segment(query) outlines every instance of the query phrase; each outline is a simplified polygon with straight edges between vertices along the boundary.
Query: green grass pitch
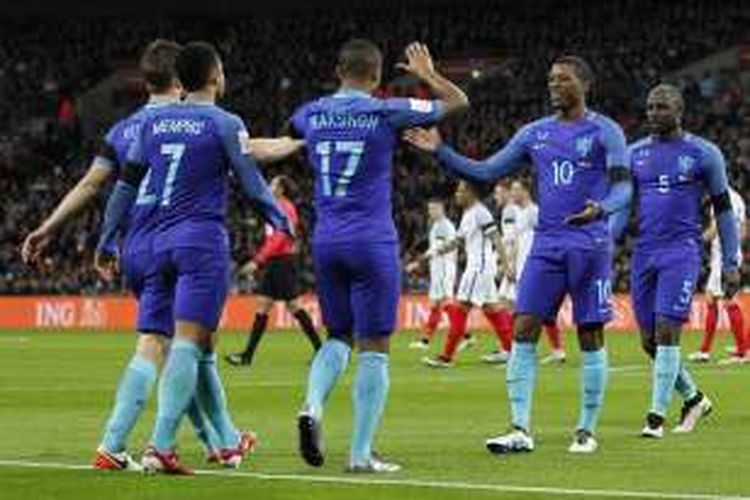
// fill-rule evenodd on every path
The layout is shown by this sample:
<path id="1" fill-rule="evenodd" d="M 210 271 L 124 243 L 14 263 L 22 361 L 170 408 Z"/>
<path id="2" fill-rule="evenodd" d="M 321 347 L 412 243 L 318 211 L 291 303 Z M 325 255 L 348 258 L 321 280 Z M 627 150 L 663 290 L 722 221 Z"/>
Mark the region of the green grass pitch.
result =
<path id="1" fill-rule="evenodd" d="M 309 469 L 297 456 L 295 418 L 305 387 L 310 351 L 305 338 L 291 332 L 268 333 L 251 369 L 236 369 L 220 363 L 235 423 L 258 431 L 262 444 L 236 474 L 207 466 L 187 421 L 180 432 L 181 451 L 185 464 L 226 474 L 179 478 L 62 469 L 49 464 L 88 465 L 110 407 L 121 370 L 131 355 L 135 337 L 124 333 L 14 331 L 0 333 L 0 499 L 142 499 L 277 498 L 370 500 L 384 498 L 518 498 L 623 496 L 669 498 L 750 495 L 750 366 L 719 367 L 715 365 L 693 367 L 695 378 L 715 403 L 715 412 L 689 436 L 666 435 L 660 442 L 637 438 L 650 398 L 650 365 L 640 352 L 636 335 L 608 335 L 612 373 L 598 435 L 601 450 L 592 456 L 570 456 L 566 451 L 577 416 L 579 397 L 579 359 L 574 337 L 567 335 L 569 361 L 564 367 L 539 367 L 533 416 L 537 449 L 532 455 L 493 457 L 483 447 L 484 438 L 506 429 L 509 416 L 503 370 L 483 365 L 477 359 L 493 343 L 487 335 L 472 349 L 462 352 L 454 369 L 432 372 L 418 363 L 423 353 L 406 349 L 412 335 L 403 332 L 394 336 L 390 399 L 376 448 L 405 466 L 405 471 L 385 477 L 344 474 L 351 417 L 350 391 L 353 363 L 329 403 L 324 423 L 328 463 L 321 469 Z M 155 401 L 153 396 L 130 440 L 131 450 L 139 454 L 146 442 L 153 422 Z M 222 334 L 218 352 L 225 353 L 243 344 L 244 337 L 228 331 Z M 696 346 L 698 334 L 685 334 L 684 353 Z M 677 395 L 669 419 L 670 429 L 680 409 Z M 29 468 L 30 463 L 47 464 L 41 468 Z"/>

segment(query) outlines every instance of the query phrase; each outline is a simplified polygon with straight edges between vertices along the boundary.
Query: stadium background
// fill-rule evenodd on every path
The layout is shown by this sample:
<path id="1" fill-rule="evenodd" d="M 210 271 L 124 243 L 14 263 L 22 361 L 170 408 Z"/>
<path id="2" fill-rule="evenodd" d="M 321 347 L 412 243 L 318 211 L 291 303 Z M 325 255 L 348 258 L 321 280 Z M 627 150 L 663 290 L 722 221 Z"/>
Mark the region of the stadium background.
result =
<path id="1" fill-rule="evenodd" d="M 560 52 L 580 54 L 590 61 L 598 75 L 591 106 L 615 117 L 632 140 L 643 134 L 643 104 L 648 87 L 664 78 L 681 84 L 688 104 L 686 127 L 721 144 L 733 183 L 746 199 L 750 190 L 750 116 L 747 95 L 750 90 L 750 44 L 745 31 L 750 14 L 741 1 L 644 2 L 623 0 L 602 3 L 539 1 L 520 5 L 508 2 L 382 2 L 362 1 L 347 4 L 329 0 L 305 7 L 284 0 L 260 7 L 263 15 L 232 15 L 249 7 L 220 1 L 213 6 L 212 18 L 200 15 L 208 6 L 192 1 L 181 7 L 193 15 L 170 20 L 141 19 L 124 23 L 117 8 L 87 22 L 53 18 L 32 0 L 17 11 L 41 17 L 3 20 L 0 47 L 0 218 L 0 295 L 121 293 L 122 283 L 106 284 L 96 278 L 91 263 L 104 200 L 65 229 L 49 253 L 50 271 L 42 273 L 22 265 L 17 249 L 24 237 L 86 170 L 95 144 L 111 123 L 143 102 L 144 89 L 135 64 L 145 42 L 159 35 L 183 41 L 199 37 L 214 42 L 224 54 L 229 84 L 225 105 L 245 118 L 254 136 L 272 136 L 280 133 L 297 104 L 335 89 L 333 67 L 337 46 L 349 37 L 365 35 L 375 40 L 386 53 L 386 72 L 380 95 L 426 95 L 426 91 L 392 68 L 406 43 L 419 38 L 428 44 L 443 71 L 461 83 L 471 96 L 472 110 L 443 126 L 446 138 L 470 156 L 483 157 L 501 145 L 523 122 L 547 112 L 545 81 L 547 64 Z M 405 147 L 396 154 L 394 208 L 405 261 L 424 248 L 427 225 L 423 204 L 428 196 L 441 196 L 450 201 L 455 183 L 434 166 L 431 159 Z M 263 230 L 235 194 L 229 215 L 235 261 L 243 263 L 257 246 Z M 266 174 L 286 173 L 298 182 L 294 197 L 307 230 L 314 218 L 310 203 L 311 180 L 303 153 L 293 159 L 266 168 Z M 617 253 L 615 292 L 627 292 L 629 240 Z M 313 287 L 308 240 L 302 239 L 303 280 L 308 290 Z M 403 276 L 403 289 L 409 293 L 425 290 L 426 278 Z M 250 291 L 250 283 L 236 278 L 235 293 Z M 96 2 L 81 3 L 96 14 Z M 450 212 L 455 221 L 459 215 L 451 205 Z M 742 284 L 748 285 L 747 263 Z"/>

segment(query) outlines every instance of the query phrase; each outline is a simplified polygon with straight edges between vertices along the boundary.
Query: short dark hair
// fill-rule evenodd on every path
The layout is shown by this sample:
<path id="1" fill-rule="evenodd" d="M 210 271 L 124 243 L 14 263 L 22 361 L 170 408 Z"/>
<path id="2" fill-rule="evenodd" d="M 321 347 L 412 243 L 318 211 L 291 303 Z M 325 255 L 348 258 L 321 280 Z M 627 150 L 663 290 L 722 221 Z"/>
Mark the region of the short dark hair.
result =
<path id="1" fill-rule="evenodd" d="M 589 85 L 593 84 L 595 77 L 592 67 L 582 57 L 574 55 L 565 55 L 557 57 L 552 64 L 564 64 L 572 66 L 578 78 L 584 83 Z"/>
<path id="2" fill-rule="evenodd" d="M 139 66 L 148 85 L 152 87 L 153 91 L 160 92 L 168 90 L 177 77 L 176 70 L 176 62 L 182 47 L 176 42 L 164 39 L 156 39 L 147 46 L 142 55 L 139 62 Z"/>
<path id="3" fill-rule="evenodd" d="M 493 185 L 483 182 L 466 179 L 462 179 L 469 189 L 476 197 L 477 199 L 481 200 L 488 196 L 490 192 L 494 187 Z"/>
<path id="4" fill-rule="evenodd" d="M 348 41 L 341 47 L 338 57 L 338 70 L 341 76 L 361 79 L 368 78 L 380 68 L 383 58 L 380 49 L 371 41 L 364 39 L 353 39 Z"/>
<path id="5" fill-rule="evenodd" d="M 184 46 L 179 55 L 176 62 L 176 68 L 178 77 L 185 89 L 190 92 L 199 90 L 206 86 L 214 69 L 220 62 L 220 57 L 218 52 L 212 44 L 202 41 L 190 42 Z"/>

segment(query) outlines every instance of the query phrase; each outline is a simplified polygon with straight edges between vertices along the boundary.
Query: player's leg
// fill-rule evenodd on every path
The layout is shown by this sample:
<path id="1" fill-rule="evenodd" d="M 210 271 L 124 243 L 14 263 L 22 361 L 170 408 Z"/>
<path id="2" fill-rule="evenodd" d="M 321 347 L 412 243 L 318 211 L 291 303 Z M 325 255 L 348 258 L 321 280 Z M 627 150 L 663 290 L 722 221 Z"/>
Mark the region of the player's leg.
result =
<path id="1" fill-rule="evenodd" d="M 446 336 L 443 348 L 440 354 L 435 357 L 424 357 L 422 361 L 426 365 L 432 368 L 448 368 L 452 366 L 456 352 L 460 349 L 461 344 L 467 336 L 468 317 L 473 306 L 471 302 L 461 301 L 459 295 L 459 302 L 452 304 L 448 307 L 449 327 L 448 335 Z"/>
<path id="2" fill-rule="evenodd" d="M 610 278 L 612 257 L 611 248 L 607 247 L 588 250 L 571 249 L 567 253 L 568 275 L 567 282 L 573 305 L 573 315 L 577 328 L 578 338 L 582 356 L 581 371 L 581 408 L 573 442 L 569 448 L 570 453 L 588 453 L 596 451 L 597 445 L 594 435 L 603 404 L 608 378 L 608 358 L 603 336 L 604 324 L 610 320 L 612 315 Z"/>
<path id="3" fill-rule="evenodd" d="M 228 363 L 235 366 L 251 365 L 255 353 L 260 342 L 267 328 L 270 313 L 274 304 L 274 300 L 266 291 L 271 285 L 265 284 L 261 284 L 261 292 L 257 297 L 257 307 L 254 318 L 245 349 L 241 352 L 230 354 L 224 357 Z M 272 279 L 273 269 L 265 269 L 263 283 Z"/>
<path id="4" fill-rule="evenodd" d="M 156 423 L 152 438 L 153 448 L 144 455 L 144 466 L 152 470 L 159 470 L 169 473 L 185 473 L 189 471 L 180 466 L 175 451 L 175 434 L 182 417 L 196 394 L 205 413 L 218 434 L 221 445 L 222 462 L 232 466 L 247 448 L 247 435 L 240 433 L 234 426 L 228 414 L 225 394 L 216 367 L 216 357 L 214 351 L 214 332 L 218 324 L 228 289 L 229 279 L 228 254 L 200 249 L 177 249 L 156 258 L 166 260 L 166 265 L 162 265 L 162 273 L 168 272 L 176 275 L 174 312 L 175 322 L 175 339 L 170 350 L 159 386 L 159 397 Z"/>
<path id="5" fill-rule="evenodd" d="M 300 304 L 297 298 L 295 297 L 285 302 L 286 307 L 295 319 L 316 353 L 322 345 L 320 337 L 315 327 L 312 319 L 308 313 Z"/>
<path id="6" fill-rule="evenodd" d="M 419 338 L 409 344 L 409 349 L 416 349 L 425 350 L 428 348 L 442 318 L 444 302 L 443 297 L 436 294 L 441 290 L 433 290 L 434 286 L 431 280 L 429 295 L 429 301 L 428 305 L 429 309 L 428 317 L 421 330 L 421 334 Z"/>
<path id="7" fill-rule="evenodd" d="M 747 362 L 750 358 L 748 356 L 748 348 L 745 337 L 743 314 L 737 301 L 731 299 L 724 301 L 724 309 L 729 319 L 731 329 L 735 342 L 735 349 L 728 358 L 719 361 L 722 365 Z"/>
<path id="8" fill-rule="evenodd" d="M 501 364 L 507 362 L 512 346 L 512 322 L 511 307 L 509 303 L 501 301 L 487 303 L 483 305 L 482 310 L 497 338 L 498 344 L 498 349 L 490 353 L 483 356 L 482 360 L 491 364 Z M 510 325 L 507 320 L 510 320 Z"/>
<path id="9" fill-rule="evenodd" d="M 556 316 L 566 290 L 564 255 L 559 250 L 542 248 L 536 243 L 530 254 L 518 285 L 518 297 L 514 319 L 514 339 L 507 367 L 506 382 L 511 413 L 511 432 L 486 440 L 486 448 L 493 453 L 508 453 L 532 451 L 535 445 L 530 433 L 532 401 L 536 375 L 537 354 L 536 350 L 544 318 Z"/>
<path id="10" fill-rule="evenodd" d="M 352 393 L 354 412 L 354 426 L 351 441 L 349 470 L 353 472 L 393 472 L 399 470 L 400 466 L 387 462 L 373 454 L 373 441 L 384 411 L 390 383 L 389 374 L 389 360 L 390 336 L 396 327 L 400 290 L 400 264 L 397 244 L 384 243 L 371 245 L 354 260 L 354 279 L 352 287 L 352 308 L 358 349 L 357 370 Z"/>
<path id="11" fill-rule="evenodd" d="M 550 344 L 551 350 L 550 354 L 548 355 L 539 362 L 542 364 L 556 363 L 561 364 L 566 361 L 566 354 L 563 343 L 562 336 L 562 332 L 555 317 L 551 319 L 545 320 L 543 327 Z"/>
<path id="12" fill-rule="evenodd" d="M 331 392 L 347 367 L 351 351 L 353 320 L 351 308 L 351 284 L 341 250 L 332 245 L 319 245 L 313 247 L 313 259 L 316 287 L 323 323 L 328 331 L 328 337 L 314 357 L 309 374 L 305 402 L 298 416 L 299 449 L 303 458 L 309 465 L 317 467 L 322 466 L 324 462 L 320 431 L 320 424 L 323 416 L 325 404 Z"/>
<path id="13" fill-rule="evenodd" d="M 135 352 L 121 377 L 116 394 L 114 407 L 105 427 L 105 431 L 94 460 L 94 467 L 99 469 L 122 470 L 140 470 L 141 466 L 126 453 L 126 442 L 130 433 L 142 411 L 155 383 L 159 369 L 163 362 L 168 348 L 168 338 L 155 334 L 141 334 L 138 338 Z"/>
<path id="14" fill-rule="evenodd" d="M 694 362 L 706 362 L 710 361 L 710 355 L 717 330 L 718 316 L 719 313 L 718 306 L 719 301 L 723 294 L 721 281 L 720 262 L 711 261 L 709 276 L 707 280 L 705 291 L 706 301 L 704 331 L 703 338 L 699 350 L 690 354 L 687 359 Z"/>

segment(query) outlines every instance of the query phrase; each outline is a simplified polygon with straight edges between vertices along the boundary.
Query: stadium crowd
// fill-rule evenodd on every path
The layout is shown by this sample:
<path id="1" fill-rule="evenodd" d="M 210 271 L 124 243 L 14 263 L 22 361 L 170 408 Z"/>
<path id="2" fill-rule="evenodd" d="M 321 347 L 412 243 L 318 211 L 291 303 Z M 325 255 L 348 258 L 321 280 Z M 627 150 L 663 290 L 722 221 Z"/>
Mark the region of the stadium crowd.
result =
<path id="1" fill-rule="evenodd" d="M 229 84 L 224 105 L 245 118 L 254 136 L 272 136 L 284 133 L 286 122 L 298 103 L 334 90 L 333 64 L 339 43 L 351 37 L 369 37 L 383 48 L 388 69 L 399 59 L 402 48 L 413 39 L 426 42 L 438 60 L 493 56 L 506 60 L 499 71 L 466 78 L 462 83 L 471 97 L 471 111 L 443 126 L 447 140 L 471 156 L 484 157 L 502 145 L 521 124 L 548 112 L 545 84 L 547 65 L 559 52 L 578 53 L 591 62 L 597 75 L 593 106 L 618 119 L 631 140 L 642 135 L 643 104 L 649 86 L 699 58 L 744 41 L 743 27 L 750 21 L 741 1 L 642 2 L 623 0 L 594 4 L 580 0 L 566 2 L 565 16 L 559 16 L 558 3 L 541 2 L 523 10 L 499 7 L 487 1 L 400 10 L 396 17 L 392 11 L 298 13 L 291 17 L 240 20 L 160 21 L 143 19 L 132 23 L 110 18 L 90 23 L 56 20 L 52 30 L 48 21 L 2 22 L 5 35 L 0 42 L 0 185 L 0 294 L 59 293 L 95 293 L 107 285 L 97 279 L 91 263 L 104 200 L 59 235 L 42 271 L 25 268 L 17 252 L 23 237 L 42 219 L 85 170 L 94 150 L 95 137 L 82 137 L 76 112 L 76 98 L 124 62 L 134 61 L 147 42 L 157 36 L 183 40 L 202 37 L 215 43 L 224 53 Z M 686 128 L 718 142 L 725 153 L 732 183 L 747 201 L 750 190 L 750 86 L 742 84 L 736 71 L 680 80 L 687 102 Z M 431 164 L 432 160 L 405 147 L 396 156 L 394 208 L 405 260 L 422 250 L 427 230 L 424 204 L 428 196 L 451 198 L 454 182 Z M 240 265 L 249 257 L 262 236 L 261 223 L 234 197 L 230 211 L 234 258 Z M 302 153 L 294 159 L 265 167 L 267 177 L 284 172 L 297 182 L 294 198 L 306 231 L 312 228 L 311 179 Z M 392 69 L 384 77 L 383 95 L 403 95 L 422 91 Z M 627 291 L 627 262 L 618 250 L 616 291 Z M 301 241 L 305 284 L 312 285 L 309 246 L 305 237 Z M 404 276 L 405 289 L 423 289 L 425 280 Z M 250 282 L 237 278 L 236 289 L 248 289 Z M 612 19 L 605 30 L 593 20 Z M 456 219 L 458 215 L 451 205 L 448 212 Z"/>

